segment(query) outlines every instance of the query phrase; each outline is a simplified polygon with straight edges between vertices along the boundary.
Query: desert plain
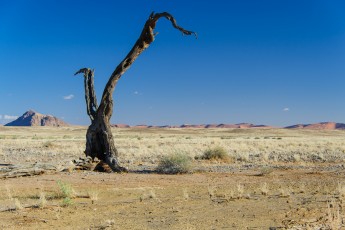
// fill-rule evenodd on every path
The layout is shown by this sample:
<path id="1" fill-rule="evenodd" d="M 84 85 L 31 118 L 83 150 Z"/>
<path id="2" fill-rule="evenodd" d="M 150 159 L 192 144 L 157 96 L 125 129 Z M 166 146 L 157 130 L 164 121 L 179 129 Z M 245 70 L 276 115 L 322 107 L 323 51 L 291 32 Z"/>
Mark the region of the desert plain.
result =
<path id="1" fill-rule="evenodd" d="M 191 128 L 113 128 L 115 143 L 119 151 L 119 159 L 122 165 L 128 168 L 129 172 L 121 174 L 78 169 L 74 167 L 73 161 L 84 157 L 86 127 L 0 127 L 0 229 L 345 229 L 345 212 L 344 208 L 345 196 L 345 130 L 314 130 L 263 128 L 240 129 L 218 128 L 213 129 Z M 156 170 L 164 158 L 173 154 L 183 155 L 190 159 L 186 173 L 174 174 L 162 174 Z M 12 169 L 30 167 L 39 167 L 43 165 L 50 170 L 41 171 L 33 176 L 10 174 Z M 204 159 L 205 153 L 216 149 L 222 149 L 226 154 L 225 158 Z"/>

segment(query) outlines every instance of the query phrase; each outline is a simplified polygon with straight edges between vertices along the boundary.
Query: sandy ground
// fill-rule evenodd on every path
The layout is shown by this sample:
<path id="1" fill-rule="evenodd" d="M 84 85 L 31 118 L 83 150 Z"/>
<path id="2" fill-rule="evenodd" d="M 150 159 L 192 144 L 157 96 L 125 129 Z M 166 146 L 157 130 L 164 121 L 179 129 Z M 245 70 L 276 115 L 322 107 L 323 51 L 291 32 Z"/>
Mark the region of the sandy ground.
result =
<path id="1" fill-rule="evenodd" d="M 113 174 L 90 172 L 76 172 L 7 179 L 1 181 L 2 187 L 6 187 L 13 197 L 17 197 L 21 202 L 22 209 L 16 211 L 12 200 L 8 199 L 0 201 L 0 209 L 1 229 L 270 229 L 309 229 L 341 229 L 343 216 L 343 194 L 340 194 L 338 181 L 344 181 L 345 171 L 313 172 L 301 170 L 276 170 L 266 175 L 259 176 L 251 171 L 232 173 L 197 173 L 185 175 L 168 175 L 131 173 L 125 174 Z M 63 199 L 47 199 L 47 204 L 43 207 L 35 207 L 39 202 L 39 192 L 43 190 L 47 197 L 58 190 L 57 181 L 63 181 L 71 185 L 78 197 L 72 199 L 73 203 L 63 207 Z M 99 196 L 95 199 L 81 198 L 91 190 Z M 263 186 L 266 182 L 267 190 L 263 190 Z"/>

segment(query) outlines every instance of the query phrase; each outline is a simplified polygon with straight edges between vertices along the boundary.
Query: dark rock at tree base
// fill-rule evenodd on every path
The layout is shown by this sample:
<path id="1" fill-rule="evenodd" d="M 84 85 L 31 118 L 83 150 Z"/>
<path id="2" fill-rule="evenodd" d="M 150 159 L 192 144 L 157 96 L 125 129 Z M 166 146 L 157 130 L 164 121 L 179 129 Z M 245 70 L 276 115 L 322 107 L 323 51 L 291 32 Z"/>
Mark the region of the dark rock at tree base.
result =
<path id="1" fill-rule="evenodd" d="M 21 116 L 15 120 L 5 125 L 6 126 L 48 126 L 57 127 L 68 126 L 70 125 L 59 119 L 51 115 L 46 115 L 38 113 L 32 110 L 30 110 L 26 112 Z"/>

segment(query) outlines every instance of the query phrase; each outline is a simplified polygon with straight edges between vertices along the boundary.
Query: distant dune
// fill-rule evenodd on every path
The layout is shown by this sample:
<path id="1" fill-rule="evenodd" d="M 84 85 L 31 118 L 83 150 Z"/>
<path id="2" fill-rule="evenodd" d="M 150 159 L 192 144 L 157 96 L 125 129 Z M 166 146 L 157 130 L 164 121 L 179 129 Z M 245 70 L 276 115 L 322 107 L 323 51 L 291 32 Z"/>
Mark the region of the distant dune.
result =
<path id="1" fill-rule="evenodd" d="M 112 125 L 111 126 L 111 127 L 118 128 L 130 128 L 130 126 L 126 124 L 114 124 Z"/>
<path id="2" fill-rule="evenodd" d="M 284 128 L 291 129 L 304 129 L 321 130 L 345 130 L 345 124 L 341 123 L 331 122 L 319 122 L 321 123 L 307 124 L 299 124 L 286 127 Z"/>
<path id="3" fill-rule="evenodd" d="M 119 128 L 244 128 L 242 129 L 249 128 L 275 128 L 270 126 L 264 125 L 256 125 L 248 123 L 240 123 L 238 124 L 184 124 L 179 126 L 167 125 L 158 126 L 140 125 L 131 126 L 126 124 L 115 124 L 111 125 L 112 127 Z"/>
<path id="4" fill-rule="evenodd" d="M 17 119 L 5 125 L 6 126 L 48 126 L 57 127 L 68 126 L 70 125 L 58 118 L 51 115 L 47 115 L 41 114 L 30 109 Z M 240 129 L 263 128 L 282 128 L 265 125 L 258 125 L 249 123 L 227 124 L 219 124 L 215 123 L 213 124 L 183 124 L 179 126 L 169 125 L 165 125 L 157 126 L 141 124 L 139 125 L 131 126 L 127 124 L 112 124 L 111 127 L 118 128 L 135 128 L 139 129 L 150 128 L 192 128 L 205 128 L 209 129 L 214 128 L 229 128 Z M 321 123 L 307 124 L 297 124 L 285 127 L 283 129 L 299 129 L 322 130 L 345 130 L 345 123 L 327 122 L 319 122 Z"/>
<path id="5" fill-rule="evenodd" d="M 266 125 L 259 125 L 248 123 L 239 123 L 237 124 L 185 124 L 178 126 L 167 125 L 159 126 L 140 125 L 132 126 L 124 124 L 116 124 L 112 125 L 112 127 L 121 128 L 229 128 L 240 129 L 263 128 L 280 128 L 282 127 L 277 127 Z M 283 128 L 288 129 L 302 129 L 325 130 L 345 130 L 345 124 L 341 123 L 331 122 L 319 122 L 321 123 L 309 124 L 298 124 L 285 127 Z"/>
<path id="6" fill-rule="evenodd" d="M 70 125 L 59 119 L 51 115 L 47 115 L 41 114 L 32 110 L 29 110 L 17 119 L 11 122 L 6 124 L 5 126 L 48 126 L 57 127 L 68 126 Z"/>

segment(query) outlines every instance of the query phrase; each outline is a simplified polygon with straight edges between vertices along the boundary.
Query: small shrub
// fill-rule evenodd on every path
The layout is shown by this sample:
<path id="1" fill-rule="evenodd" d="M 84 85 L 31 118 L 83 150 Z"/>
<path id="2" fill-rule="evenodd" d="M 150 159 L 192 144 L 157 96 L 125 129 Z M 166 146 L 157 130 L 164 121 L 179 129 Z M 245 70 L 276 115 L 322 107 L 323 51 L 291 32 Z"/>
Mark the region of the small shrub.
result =
<path id="1" fill-rule="evenodd" d="M 265 196 L 267 196 L 269 191 L 269 188 L 266 182 L 265 181 L 262 185 L 261 183 L 260 191 L 261 189 L 261 194 Z"/>
<path id="2" fill-rule="evenodd" d="M 279 196 L 283 198 L 291 197 L 290 196 L 290 190 L 287 188 L 280 188 L 280 191 Z"/>
<path id="3" fill-rule="evenodd" d="M 343 183 L 339 182 L 338 183 L 337 189 L 340 197 L 343 198 L 345 197 L 345 185 Z"/>
<path id="4" fill-rule="evenodd" d="M 62 206 L 66 207 L 72 205 L 73 203 L 72 199 L 69 197 L 65 197 L 62 202 Z"/>
<path id="5" fill-rule="evenodd" d="M 157 172 L 167 174 L 173 174 L 186 173 L 190 172 L 191 168 L 191 159 L 190 157 L 183 153 L 176 153 L 163 157 L 161 160 L 157 168 Z"/>
<path id="6" fill-rule="evenodd" d="M 98 196 L 99 192 L 94 190 L 90 190 L 89 192 L 88 190 L 88 197 L 91 199 L 92 203 L 93 205 L 94 203 L 94 202 L 98 200 Z"/>
<path id="7" fill-rule="evenodd" d="M 42 190 L 39 197 L 39 200 L 38 207 L 43 208 L 45 208 L 47 203 L 46 196 L 45 198 L 45 194 Z"/>
<path id="8" fill-rule="evenodd" d="M 205 151 L 201 157 L 201 159 L 208 160 L 217 160 L 228 161 L 230 160 L 229 156 L 224 148 L 220 147 L 214 147 L 216 148 L 209 149 Z"/>
<path id="9" fill-rule="evenodd" d="M 244 192 L 244 185 L 243 185 L 239 183 L 237 185 L 237 190 L 238 194 L 237 198 L 239 199 L 243 198 Z"/>
<path id="10" fill-rule="evenodd" d="M 269 174 L 273 172 L 273 169 L 271 167 L 267 166 L 264 166 L 259 169 L 259 173 L 258 176 L 264 176 Z"/>
<path id="11" fill-rule="evenodd" d="M 14 198 L 15 210 L 22 210 L 23 208 L 20 202 L 17 198 Z"/>
<path id="12" fill-rule="evenodd" d="M 67 183 L 63 182 L 60 180 L 58 180 L 57 183 L 60 190 L 61 191 L 59 191 L 62 198 L 72 198 L 76 195 L 73 193 L 75 193 L 71 185 Z"/>
<path id="13" fill-rule="evenodd" d="M 213 196 L 214 198 L 216 191 L 216 187 L 212 186 L 213 187 L 208 187 L 208 193 L 210 198 L 212 199 Z"/>
<path id="14" fill-rule="evenodd" d="M 146 192 L 141 196 L 140 197 L 140 202 L 145 201 L 143 200 L 156 199 L 156 195 L 154 190 L 149 190 L 151 191 Z"/>
<path id="15" fill-rule="evenodd" d="M 51 148 L 55 146 L 54 145 L 53 142 L 49 141 L 46 141 L 48 142 L 43 143 L 43 147 L 47 148 Z"/>
<path id="16" fill-rule="evenodd" d="M 184 200 L 189 200 L 189 196 L 188 191 L 187 189 L 183 189 L 183 196 Z"/>

